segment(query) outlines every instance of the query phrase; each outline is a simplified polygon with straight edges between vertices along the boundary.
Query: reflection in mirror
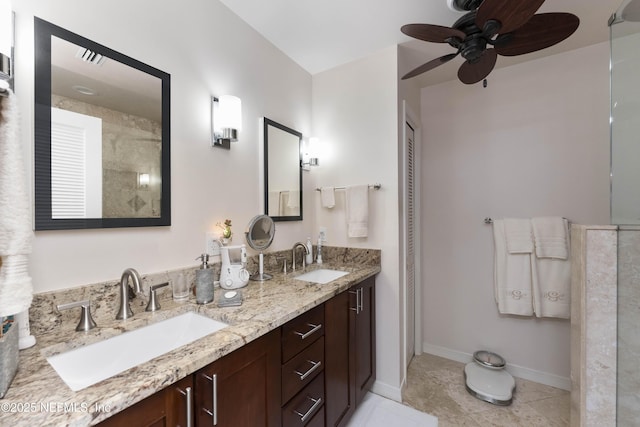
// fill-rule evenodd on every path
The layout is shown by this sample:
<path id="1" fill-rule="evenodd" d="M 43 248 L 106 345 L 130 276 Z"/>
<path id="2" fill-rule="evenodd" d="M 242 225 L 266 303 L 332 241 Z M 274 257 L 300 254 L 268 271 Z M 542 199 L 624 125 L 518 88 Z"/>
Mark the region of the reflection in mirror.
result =
<path id="1" fill-rule="evenodd" d="M 301 157 L 300 153 L 302 133 L 264 117 L 264 142 L 265 164 L 265 214 L 269 215 L 275 221 L 287 221 L 302 220 L 302 178 Z"/>
<path id="2" fill-rule="evenodd" d="M 264 262 L 263 251 L 267 249 L 271 244 L 275 235 L 275 225 L 272 218 L 267 215 L 256 215 L 250 222 L 247 228 L 246 235 L 246 239 L 249 246 L 255 250 L 260 251 L 259 258 L 259 271 L 250 277 L 251 280 L 258 281 L 262 281 L 272 279 L 271 275 L 264 273 Z"/>
<path id="3" fill-rule="evenodd" d="M 36 230 L 170 225 L 170 126 L 169 75 L 133 59 L 54 25 L 36 18 L 36 87 L 35 194 Z"/>

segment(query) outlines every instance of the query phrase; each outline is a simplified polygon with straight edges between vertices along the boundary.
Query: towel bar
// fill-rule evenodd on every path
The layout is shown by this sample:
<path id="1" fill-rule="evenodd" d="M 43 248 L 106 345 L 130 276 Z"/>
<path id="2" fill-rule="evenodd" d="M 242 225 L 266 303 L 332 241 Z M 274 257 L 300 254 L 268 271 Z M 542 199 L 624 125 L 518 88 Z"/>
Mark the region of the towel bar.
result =
<path id="1" fill-rule="evenodd" d="M 377 183 L 378 184 L 370 184 L 369 187 L 371 189 L 378 190 L 381 188 L 381 184 Z M 347 188 L 344 186 L 340 186 L 342 187 L 334 187 L 334 190 L 344 190 Z M 317 188 L 314 190 L 318 191 L 321 191 L 321 188 Z"/>
<path id="2" fill-rule="evenodd" d="M 483 221 L 484 221 L 485 224 L 493 224 L 493 219 L 490 217 L 485 217 Z M 563 219 L 568 220 L 566 217 L 563 217 Z"/>

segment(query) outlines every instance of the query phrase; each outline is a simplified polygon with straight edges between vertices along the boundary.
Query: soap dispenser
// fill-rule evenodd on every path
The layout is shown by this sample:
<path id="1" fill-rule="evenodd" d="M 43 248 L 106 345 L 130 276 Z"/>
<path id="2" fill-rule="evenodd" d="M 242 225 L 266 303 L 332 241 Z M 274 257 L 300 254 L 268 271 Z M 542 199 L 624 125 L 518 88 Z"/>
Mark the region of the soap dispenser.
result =
<path id="1" fill-rule="evenodd" d="M 209 268 L 208 262 L 209 258 L 209 254 L 203 254 L 195 259 L 201 259 L 201 264 L 200 269 L 196 270 L 195 287 L 196 303 L 201 304 L 206 304 L 212 302 L 214 299 L 214 282 L 213 269 Z"/>
<path id="2" fill-rule="evenodd" d="M 306 243 L 307 250 L 306 259 L 305 258 L 306 265 L 311 265 L 313 262 L 313 250 L 312 246 L 311 239 L 312 238 L 308 237 Z"/>

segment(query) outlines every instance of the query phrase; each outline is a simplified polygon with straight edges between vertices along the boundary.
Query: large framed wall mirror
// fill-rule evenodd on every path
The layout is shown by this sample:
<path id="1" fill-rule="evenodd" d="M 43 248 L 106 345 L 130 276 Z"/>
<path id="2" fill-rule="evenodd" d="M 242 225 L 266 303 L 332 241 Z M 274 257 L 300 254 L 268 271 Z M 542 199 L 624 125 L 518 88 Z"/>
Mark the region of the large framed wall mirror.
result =
<path id="1" fill-rule="evenodd" d="M 166 226 L 171 224 L 170 183 L 170 75 L 164 72 L 41 19 L 35 19 L 35 230 L 156 226 Z"/>
<path id="2" fill-rule="evenodd" d="M 263 123 L 265 190 L 264 198 L 265 202 L 265 214 L 269 216 L 275 221 L 291 221 L 302 220 L 303 210 L 302 199 L 302 173 L 300 152 L 302 139 L 302 133 L 267 118 L 263 118 Z"/>

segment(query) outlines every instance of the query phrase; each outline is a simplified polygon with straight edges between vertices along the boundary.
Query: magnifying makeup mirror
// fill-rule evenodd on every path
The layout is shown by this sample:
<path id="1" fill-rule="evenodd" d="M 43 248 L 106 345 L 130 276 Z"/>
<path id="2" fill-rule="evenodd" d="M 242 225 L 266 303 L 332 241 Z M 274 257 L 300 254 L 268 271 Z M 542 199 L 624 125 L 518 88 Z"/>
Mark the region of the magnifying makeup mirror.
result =
<path id="1" fill-rule="evenodd" d="M 258 272 L 250 276 L 250 280 L 257 281 L 271 280 L 272 276 L 264 272 L 263 251 L 271 245 L 275 234 L 275 224 L 270 216 L 262 214 L 254 217 L 250 222 L 245 233 L 247 242 L 252 249 L 260 251 L 259 258 L 259 268 Z"/>

